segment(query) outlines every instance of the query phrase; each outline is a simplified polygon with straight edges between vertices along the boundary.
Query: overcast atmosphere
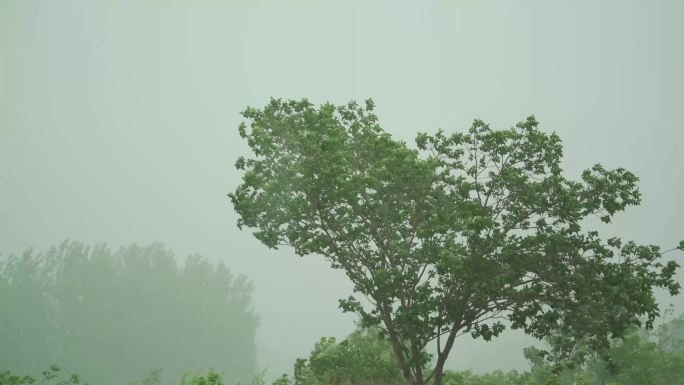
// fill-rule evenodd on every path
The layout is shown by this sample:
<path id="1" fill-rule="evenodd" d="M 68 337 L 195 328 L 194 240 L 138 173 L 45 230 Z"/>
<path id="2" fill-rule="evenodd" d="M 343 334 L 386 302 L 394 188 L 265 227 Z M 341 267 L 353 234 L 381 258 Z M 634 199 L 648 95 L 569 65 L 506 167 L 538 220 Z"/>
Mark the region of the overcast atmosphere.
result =
<path id="1" fill-rule="evenodd" d="M 237 216 L 227 195 L 242 181 L 234 161 L 250 151 L 237 132 L 245 107 L 264 107 L 271 97 L 337 104 L 372 98 L 383 130 L 413 146 L 416 132 L 465 131 L 476 117 L 502 130 L 534 114 L 543 132 L 557 132 L 564 144 L 563 172 L 572 179 L 595 163 L 628 169 L 639 177 L 643 203 L 615 216 L 614 224 L 600 227 L 604 234 L 671 248 L 684 238 L 684 168 L 680 159 L 684 134 L 681 113 L 684 96 L 684 3 L 673 1 L 474 1 L 378 2 L 250 1 L 22 1 L 0 0 L 0 253 L 6 255 L 32 248 L 40 252 L 69 238 L 87 244 L 106 243 L 111 247 L 162 242 L 180 258 L 196 253 L 223 263 L 235 274 L 244 274 L 254 283 L 254 310 L 261 320 L 256 332 L 257 368 L 266 369 L 269 378 L 291 370 L 296 357 L 306 357 L 322 335 L 343 338 L 354 330 L 355 315 L 341 313 L 337 300 L 352 293 L 347 277 L 318 256 L 297 257 L 292 249 L 270 250 L 236 224 Z M 528 368 L 521 349 L 534 341 L 521 333 L 509 332 L 489 343 L 460 336 L 446 365 L 451 369 L 472 369 L 477 372 Z M 657 292 L 663 306 L 675 304 L 675 315 L 684 311 L 684 299 Z M 667 257 L 682 259 L 682 252 Z"/>

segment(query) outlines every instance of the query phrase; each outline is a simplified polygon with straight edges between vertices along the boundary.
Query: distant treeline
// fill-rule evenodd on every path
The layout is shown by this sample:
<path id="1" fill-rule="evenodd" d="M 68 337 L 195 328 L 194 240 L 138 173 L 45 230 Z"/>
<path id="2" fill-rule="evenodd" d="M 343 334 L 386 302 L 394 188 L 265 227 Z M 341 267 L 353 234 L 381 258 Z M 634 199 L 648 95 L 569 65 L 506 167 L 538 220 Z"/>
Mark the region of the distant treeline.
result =
<path id="1" fill-rule="evenodd" d="M 222 264 L 215 265 L 198 256 L 190 256 L 181 263 L 161 243 L 144 247 L 132 245 L 113 251 L 105 245 L 88 246 L 72 241 L 66 241 L 44 253 L 25 252 L 21 255 L 0 256 L 0 372 L 7 370 L 17 373 L 35 374 L 52 364 L 58 364 L 65 372 L 79 373 L 82 379 L 93 384 L 124 384 L 143 377 L 157 367 L 170 379 L 189 370 L 218 370 L 233 382 L 250 380 L 255 372 L 255 332 L 259 321 L 252 308 L 253 285 L 243 276 L 235 276 Z"/>

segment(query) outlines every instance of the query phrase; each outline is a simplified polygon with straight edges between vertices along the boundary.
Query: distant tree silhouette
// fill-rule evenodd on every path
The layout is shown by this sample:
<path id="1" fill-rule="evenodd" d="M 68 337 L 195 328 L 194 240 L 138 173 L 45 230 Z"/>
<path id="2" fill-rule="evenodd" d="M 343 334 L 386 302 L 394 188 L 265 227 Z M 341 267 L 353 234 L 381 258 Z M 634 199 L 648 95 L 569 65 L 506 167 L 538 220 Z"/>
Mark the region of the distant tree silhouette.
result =
<path id="1" fill-rule="evenodd" d="M 243 276 L 236 277 L 222 264 L 214 265 L 197 255 L 188 257 L 181 266 L 171 252 L 159 243 L 144 247 L 131 245 L 112 252 L 105 244 L 89 247 L 71 240 L 40 255 L 28 250 L 24 255 L 7 257 L 0 268 L 0 369 L 32 374 L 54 362 L 70 372 L 78 372 L 87 381 L 98 384 L 121 384 L 142 377 L 152 369 L 161 368 L 163 374 L 177 374 L 180 370 L 217 369 L 236 381 L 245 381 L 253 375 L 256 354 L 254 337 L 258 321 L 251 304 L 253 285 Z"/>

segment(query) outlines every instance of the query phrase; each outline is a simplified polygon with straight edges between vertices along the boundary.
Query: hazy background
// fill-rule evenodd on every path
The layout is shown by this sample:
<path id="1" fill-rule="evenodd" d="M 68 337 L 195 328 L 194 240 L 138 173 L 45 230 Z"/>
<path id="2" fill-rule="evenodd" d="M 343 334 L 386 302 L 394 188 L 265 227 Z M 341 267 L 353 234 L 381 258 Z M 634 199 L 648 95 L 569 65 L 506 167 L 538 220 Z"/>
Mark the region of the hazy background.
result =
<path id="1" fill-rule="evenodd" d="M 417 130 L 465 130 L 476 116 L 504 129 L 534 112 L 544 129 L 558 132 L 565 144 L 565 170 L 571 177 L 595 163 L 630 169 L 641 178 L 642 205 L 619 216 L 606 233 L 669 247 L 684 238 L 684 169 L 680 155 L 684 137 L 681 112 L 684 99 L 684 2 L 674 1 L 386 1 L 322 1 L 20 0 L 0 0 L 0 253 L 19 252 L 31 246 L 40 251 L 69 237 L 86 243 L 107 242 L 110 246 L 161 241 L 181 257 L 194 252 L 226 262 L 233 272 L 247 274 L 256 284 L 255 306 L 262 319 L 258 334 L 258 367 L 269 367 L 269 376 L 291 370 L 295 357 L 306 357 L 320 336 L 345 337 L 353 328 L 354 317 L 339 312 L 336 299 L 348 296 L 351 287 L 342 272 L 330 270 L 321 257 L 297 258 L 291 250 L 269 251 L 246 231 L 240 232 L 227 194 L 237 186 L 240 176 L 233 166 L 235 159 L 248 151 L 237 133 L 241 109 L 265 105 L 270 96 L 339 103 L 373 97 L 382 126 L 395 136 L 412 142 Z M 481 370 L 527 368 L 520 349 L 531 341 L 515 333 L 488 344 L 460 338 L 449 368 Z M 664 305 L 675 302 L 678 314 L 684 310 L 684 300 L 662 296 Z"/>

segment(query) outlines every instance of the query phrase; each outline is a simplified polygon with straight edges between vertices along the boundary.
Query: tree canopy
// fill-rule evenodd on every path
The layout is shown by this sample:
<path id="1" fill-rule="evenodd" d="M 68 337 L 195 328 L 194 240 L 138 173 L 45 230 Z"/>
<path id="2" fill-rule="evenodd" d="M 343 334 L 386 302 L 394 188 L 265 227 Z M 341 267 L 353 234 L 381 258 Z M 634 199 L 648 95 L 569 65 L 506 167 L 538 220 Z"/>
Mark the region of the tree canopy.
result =
<path id="1" fill-rule="evenodd" d="M 289 101 L 274 98 L 263 109 L 247 108 L 242 115 L 250 122 L 241 124 L 239 130 L 255 156 L 236 160 L 236 167 L 244 172 L 241 184 L 229 195 L 239 217 L 237 226 L 253 228 L 255 237 L 268 247 L 291 246 L 298 255 L 318 254 L 328 259 L 332 267 L 343 270 L 354 285 L 354 295 L 340 301 L 341 309 L 358 313 L 365 325 L 381 327 L 386 334 L 404 378 L 411 384 L 421 385 L 430 380 L 436 385 L 442 382 L 444 364 L 458 335 L 467 334 L 488 340 L 500 334 L 507 325 L 542 339 L 552 334 L 563 336 L 552 356 L 562 360 L 579 339 L 594 351 L 607 351 L 610 338 L 622 336 L 633 324 L 651 326 L 659 311 L 652 289 L 660 286 L 675 295 L 680 286 L 672 279 L 678 264 L 659 259 L 665 251 L 654 245 L 642 245 L 617 238 L 603 239 L 598 232 L 587 228 L 585 218 L 596 217 L 609 224 L 616 213 L 641 202 L 636 176 L 624 169 L 607 169 L 598 164 L 582 173 L 578 181 L 566 177 L 561 170 L 562 144 L 557 134 L 541 131 L 533 115 L 507 130 L 495 130 L 479 119 L 465 132 L 418 133 L 415 149 L 389 135 L 379 126 L 373 102 L 315 106 L 307 100 Z M 424 352 L 430 341 L 436 341 L 436 349 L 431 355 Z M 432 356 L 435 364 L 431 370 L 424 369 Z"/>

